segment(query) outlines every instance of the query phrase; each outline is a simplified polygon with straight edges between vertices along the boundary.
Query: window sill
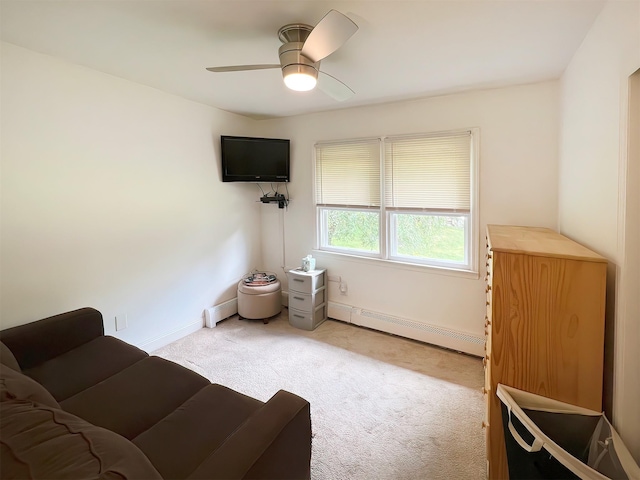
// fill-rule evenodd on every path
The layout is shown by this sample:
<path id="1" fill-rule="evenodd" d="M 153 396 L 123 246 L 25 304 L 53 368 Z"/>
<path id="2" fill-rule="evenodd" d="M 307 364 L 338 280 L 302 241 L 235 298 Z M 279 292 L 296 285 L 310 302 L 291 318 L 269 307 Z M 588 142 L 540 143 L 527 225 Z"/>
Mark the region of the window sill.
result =
<path id="1" fill-rule="evenodd" d="M 480 278 L 479 272 L 470 270 L 458 269 L 450 267 L 445 267 L 412 263 L 393 260 L 367 257 L 323 250 L 313 250 L 314 257 L 319 258 L 332 258 L 362 264 L 367 264 L 372 266 L 397 269 L 441 275 L 451 276 L 476 280 Z"/>

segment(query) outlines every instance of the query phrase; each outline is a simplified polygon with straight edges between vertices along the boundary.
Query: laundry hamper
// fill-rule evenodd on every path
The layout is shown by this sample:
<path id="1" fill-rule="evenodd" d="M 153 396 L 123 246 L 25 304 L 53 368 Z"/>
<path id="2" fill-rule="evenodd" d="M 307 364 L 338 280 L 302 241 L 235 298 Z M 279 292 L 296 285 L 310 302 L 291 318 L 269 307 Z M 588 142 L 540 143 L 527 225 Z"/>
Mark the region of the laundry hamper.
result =
<path id="1" fill-rule="evenodd" d="M 618 479 L 640 479 L 640 469 L 622 441 L 603 413 L 587 409 L 499 384 L 496 392 L 502 403 L 502 415 L 509 472 L 510 479 L 580 479 L 595 480 Z"/>

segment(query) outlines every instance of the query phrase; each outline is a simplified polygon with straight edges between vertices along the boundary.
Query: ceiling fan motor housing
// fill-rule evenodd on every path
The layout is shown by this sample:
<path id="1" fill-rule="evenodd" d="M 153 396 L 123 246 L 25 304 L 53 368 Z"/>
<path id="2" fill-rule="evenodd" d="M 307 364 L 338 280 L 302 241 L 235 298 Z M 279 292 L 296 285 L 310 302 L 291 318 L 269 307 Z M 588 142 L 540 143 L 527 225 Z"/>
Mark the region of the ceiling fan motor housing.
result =
<path id="1" fill-rule="evenodd" d="M 297 73 L 309 75 L 317 79 L 320 66 L 320 62 L 313 62 L 308 58 L 301 54 L 304 43 L 313 29 L 312 26 L 305 24 L 288 24 L 278 30 L 278 37 L 284 43 L 279 49 L 279 55 L 283 76 L 285 77 L 291 74 Z"/>
<path id="2" fill-rule="evenodd" d="M 320 62 L 313 62 L 300 53 L 303 46 L 303 42 L 290 42 L 281 46 L 279 50 L 279 57 L 284 77 L 293 73 L 302 73 L 312 76 L 317 79 Z"/>

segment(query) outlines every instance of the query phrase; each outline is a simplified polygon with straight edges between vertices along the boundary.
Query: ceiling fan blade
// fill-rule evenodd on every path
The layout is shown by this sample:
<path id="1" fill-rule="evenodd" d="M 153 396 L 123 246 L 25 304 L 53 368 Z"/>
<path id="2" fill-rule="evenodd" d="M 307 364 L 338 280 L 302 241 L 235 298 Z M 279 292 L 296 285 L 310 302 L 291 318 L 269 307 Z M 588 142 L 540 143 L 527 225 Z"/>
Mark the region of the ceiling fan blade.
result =
<path id="1" fill-rule="evenodd" d="M 330 10 L 313 29 L 306 40 L 300 53 L 314 62 L 318 62 L 332 53 L 340 47 L 358 30 L 358 26 L 350 19 L 343 14 L 335 10 Z"/>
<path id="2" fill-rule="evenodd" d="M 205 69 L 212 72 L 228 72 L 239 71 L 256 70 L 277 68 L 281 68 L 281 64 L 258 64 L 254 65 L 243 65 L 231 66 L 213 67 L 209 67 Z"/>
<path id="3" fill-rule="evenodd" d="M 329 74 L 323 72 L 319 72 L 317 85 L 319 89 L 337 101 L 343 101 L 347 100 L 353 96 L 355 92 L 342 82 Z"/>

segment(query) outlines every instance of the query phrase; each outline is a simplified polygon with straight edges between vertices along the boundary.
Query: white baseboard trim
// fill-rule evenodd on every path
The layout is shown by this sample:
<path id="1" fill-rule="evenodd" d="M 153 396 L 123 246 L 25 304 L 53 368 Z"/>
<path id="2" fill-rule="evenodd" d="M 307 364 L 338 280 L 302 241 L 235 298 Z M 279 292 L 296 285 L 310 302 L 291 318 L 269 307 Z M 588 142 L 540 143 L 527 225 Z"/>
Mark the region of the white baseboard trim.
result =
<path id="1" fill-rule="evenodd" d="M 329 318 L 338 320 L 397 335 L 481 357 L 484 353 L 484 337 L 425 323 L 341 304 L 329 302 L 328 309 Z"/>
<path id="2" fill-rule="evenodd" d="M 149 353 L 182 338 L 203 328 L 203 324 L 202 320 L 198 320 L 180 328 L 165 334 L 163 334 L 150 340 L 144 342 L 137 346 L 140 348 L 148 353 Z"/>

